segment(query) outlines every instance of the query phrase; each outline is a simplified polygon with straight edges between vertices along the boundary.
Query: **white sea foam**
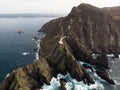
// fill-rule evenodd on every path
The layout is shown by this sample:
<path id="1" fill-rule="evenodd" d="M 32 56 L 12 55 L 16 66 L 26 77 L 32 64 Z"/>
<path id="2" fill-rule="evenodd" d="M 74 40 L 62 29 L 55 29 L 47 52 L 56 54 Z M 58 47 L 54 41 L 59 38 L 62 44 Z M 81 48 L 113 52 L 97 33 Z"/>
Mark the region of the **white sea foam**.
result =
<path id="1" fill-rule="evenodd" d="M 107 54 L 108 57 L 114 57 L 114 54 Z"/>
<path id="2" fill-rule="evenodd" d="M 66 74 L 68 75 L 63 75 L 59 74 L 58 73 L 57 78 L 53 77 L 50 83 L 50 85 L 48 85 L 44 84 L 43 88 L 39 90 L 59 90 L 60 82 L 59 83 L 60 78 L 65 78 L 67 81 L 66 86 L 67 90 L 90 90 L 94 89 L 99 90 L 104 90 L 104 88 L 103 84 L 102 84 L 98 81 L 96 79 L 95 84 L 89 86 L 84 84 L 81 80 L 81 82 L 79 82 L 75 79 L 72 79 L 69 73 Z"/>
<path id="3" fill-rule="evenodd" d="M 58 79 L 54 77 L 51 79 L 50 85 L 48 85 L 44 84 L 41 90 L 59 90 L 60 83 Z"/>
<path id="4" fill-rule="evenodd" d="M 36 40 L 38 41 L 35 41 L 37 45 L 37 50 L 35 54 L 36 57 L 35 60 L 39 60 L 39 56 L 40 44 L 40 40 Z"/>
<path id="5" fill-rule="evenodd" d="M 118 80 L 114 80 L 116 85 L 120 85 L 120 82 Z"/>
<path id="6" fill-rule="evenodd" d="M 7 78 L 10 74 L 7 74 L 6 77 Z"/>
<path id="7" fill-rule="evenodd" d="M 14 73 L 16 70 L 13 70 Z"/>
<path id="8" fill-rule="evenodd" d="M 92 89 L 90 90 L 95 89 L 100 90 L 104 90 L 104 88 L 103 84 L 102 84 L 98 81 L 96 81 L 96 83 L 89 86 L 89 89 Z"/>
<path id="9" fill-rule="evenodd" d="M 115 61 L 112 61 L 112 62 L 114 66 Z"/>
<path id="10" fill-rule="evenodd" d="M 39 60 L 39 55 L 37 51 L 36 54 L 36 60 Z"/>
<path id="11" fill-rule="evenodd" d="M 39 51 L 41 47 L 40 46 L 41 39 L 45 37 L 46 34 L 42 33 L 41 34 L 41 35 L 38 40 L 34 40 L 37 46 L 37 50 L 35 54 L 36 57 L 35 60 L 39 60 L 40 54 L 39 56 Z"/>
<path id="12" fill-rule="evenodd" d="M 21 54 L 25 56 L 27 55 L 31 55 L 30 54 L 29 52 L 25 52 Z"/>
<path id="13" fill-rule="evenodd" d="M 85 63 L 81 61 L 80 61 L 79 62 L 81 65 Z"/>
<path id="14" fill-rule="evenodd" d="M 114 54 L 107 54 L 107 57 L 110 58 L 114 57 Z"/>
<path id="15" fill-rule="evenodd" d="M 111 70 L 110 68 L 109 72 L 113 72 L 112 68 Z"/>
<path id="16" fill-rule="evenodd" d="M 34 41 L 36 39 L 33 38 L 32 40 Z"/>
<path id="17" fill-rule="evenodd" d="M 95 60 L 99 55 L 100 54 L 94 54 L 93 52 L 92 56 Z M 110 58 L 114 57 L 114 54 L 107 54 L 107 57 Z"/>
<path id="18" fill-rule="evenodd" d="M 93 52 L 92 56 L 95 60 L 99 55 L 100 54 L 94 54 Z"/>
<path id="19" fill-rule="evenodd" d="M 96 81 L 95 84 L 93 84 L 89 86 L 85 84 L 81 81 L 81 82 L 76 81 L 78 80 L 73 79 L 69 76 L 71 80 L 70 81 L 69 83 L 68 81 L 69 85 L 68 83 L 69 87 L 69 88 L 66 89 L 68 90 L 72 90 L 70 89 L 75 90 L 93 90 L 91 89 L 103 90 L 104 89 L 103 85 L 99 82 Z M 71 86 L 71 87 L 70 88 L 70 86 Z"/>
<path id="20" fill-rule="evenodd" d="M 120 59 L 120 54 L 119 57 Z"/>

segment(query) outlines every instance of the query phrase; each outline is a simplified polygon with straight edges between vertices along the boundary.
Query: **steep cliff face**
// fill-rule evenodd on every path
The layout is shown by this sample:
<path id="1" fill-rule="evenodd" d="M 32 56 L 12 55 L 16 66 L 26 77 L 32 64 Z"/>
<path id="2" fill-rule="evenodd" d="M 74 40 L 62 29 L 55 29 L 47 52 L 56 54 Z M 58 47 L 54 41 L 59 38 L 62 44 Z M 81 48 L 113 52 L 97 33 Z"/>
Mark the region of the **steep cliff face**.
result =
<path id="1" fill-rule="evenodd" d="M 48 24 L 45 24 L 41 30 L 42 31 L 46 33 L 50 33 L 48 34 L 47 35 L 44 40 L 43 43 L 46 42 L 46 38 L 51 35 L 53 37 L 50 37 L 51 39 L 52 40 L 48 42 L 51 43 L 54 41 L 58 40 L 60 33 L 65 35 L 72 34 L 74 35 L 74 38 L 77 38 L 78 42 L 86 48 L 87 48 L 87 53 L 89 49 L 89 51 L 92 52 L 92 50 L 100 53 L 100 52 L 104 52 L 103 51 L 107 53 L 116 52 L 120 52 L 120 36 L 119 38 L 120 31 L 120 27 L 119 25 L 120 23 L 113 18 L 109 15 L 103 12 L 98 8 L 94 7 L 90 5 L 83 4 L 77 7 L 74 7 L 70 13 L 67 17 L 57 19 L 47 23 Z M 46 46 L 44 50 L 43 51 L 47 49 L 52 49 Z"/>
<path id="2" fill-rule="evenodd" d="M 17 69 L 15 72 L 10 73 L 10 74 L 3 82 L 0 87 L 0 90 L 34 90 L 38 89 L 42 87 L 43 83 L 45 83 L 49 84 L 49 82 L 52 76 L 51 71 L 51 69 L 45 59 L 40 59 L 42 60 L 39 60 L 30 65 L 29 65 L 26 67 Z"/>
<path id="3" fill-rule="evenodd" d="M 113 18 L 107 14 L 106 14 L 100 9 L 96 7 L 86 4 L 82 4 L 77 7 L 74 7 L 68 15 L 68 16 L 55 19 L 45 24 L 40 30 L 40 32 L 44 32 L 46 35 L 42 40 L 40 44 L 41 46 L 40 53 L 39 51 L 40 56 L 40 60 L 37 61 L 32 64 L 28 65 L 27 67 L 21 68 L 12 73 L 5 79 L 0 87 L 0 90 L 8 90 L 6 89 L 13 90 L 25 90 L 35 90 L 42 87 L 43 83 L 50 84 L 50 80 L 54 75 L 56 77 L 58 73 L 60 73 L 64 75 L 68 72 L 71 76 L 73 78 L 74 78 L 79 81 L 84 81 L 84 83 L 89 85 L 95 83 L 94 78 L 88 73 L 86 69 L 89 68 L 94 72 L 95 71 L 97 75 L 108 82 L 113 85 L 115 84 L 113 80 L 108 76 L 107 70 L 109 69 L 107 56 L 105 55 L 108 53 L 120 53 L 120 35 L 119 37 L 120 31 L 120 23 Z M 92 55 L 94 53 L 99 53 L 99 55 L 97 58 L 93 58 Z M 86 63 L 84 64 L 80 63 L 82 62 Z"/>

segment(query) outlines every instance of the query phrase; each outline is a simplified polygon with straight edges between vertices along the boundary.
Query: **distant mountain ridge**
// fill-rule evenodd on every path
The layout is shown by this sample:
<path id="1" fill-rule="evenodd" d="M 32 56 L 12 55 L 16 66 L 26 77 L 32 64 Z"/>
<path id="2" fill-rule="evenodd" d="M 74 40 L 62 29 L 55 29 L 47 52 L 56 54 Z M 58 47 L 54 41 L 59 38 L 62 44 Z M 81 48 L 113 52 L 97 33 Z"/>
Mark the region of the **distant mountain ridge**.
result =
<path id="1" fill-rule="evenodd" d="M 106 12 L 115 18 L 120 20 L 120 6 L 115 6 L 117 7 L 105 7 L 101 9 Z"/>
<path id="2" fill-rule="evenodd" d="M 63 15 L 61 14 L 46 14 L 32 13 L 20 13 L 16 14 L 0 14 L 0 18 L 16 18 L 25 17 L 30 18 L 43 17 L 55 17 Z"/>

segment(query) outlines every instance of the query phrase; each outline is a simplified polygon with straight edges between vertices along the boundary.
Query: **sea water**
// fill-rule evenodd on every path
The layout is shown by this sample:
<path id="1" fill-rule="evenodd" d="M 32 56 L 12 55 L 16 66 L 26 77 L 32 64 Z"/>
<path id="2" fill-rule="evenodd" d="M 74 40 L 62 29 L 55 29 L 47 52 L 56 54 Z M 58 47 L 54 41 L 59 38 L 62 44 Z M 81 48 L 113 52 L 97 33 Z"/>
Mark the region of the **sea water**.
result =
<path id="1" fill-rule="evenodd" d="M 3 79 L 7 76 L 9 75 L 6 75 L 19 67 L 24 66 L 31 63 L 35 60 L 36 55 L 33 51 L 33 48 L 36 48 L 37 46 L 33 39 L 33 36 L 37 35 L 39 30 L 43 24 L 56 17 L 39 17 L 35 18 L 0 18 L 0 83 L 1 83 Z M 25 32 L 20 34 L 17 32 L 21 30 Z M 41 35 L 40 33 L 39 37 Z"/>
<path id="2" fill-rule="evenodd" d="M 75 79 L 71 78 L 70 74 L 68 73 L 65 75 L 59 74 L 58 73 L 57 78 L 53 77 L 50 83 L 50 85 L 48 85 L 44 84 L 43 88 L 39 90 L 59 90 L 60 84 L 60 78 L 65 78 L 67 80 L 66 87 L 67 90 L 120 90 L 120 69 L 119 71 L 120 65 L 120 58 L 116 59 L 109 59 L 109 64 L 111 68 L 111 71 L 109 72 L 110 76 L 115 82 L 117 84 L 113 85 L 110 85 L 109 83 L 97 76 L 97 74 L 92 72 L 89 70 L 86 71 L 92 76 L 95 81 L 95 84 L 93 84 L 89 86 L 84 84 L 83 81 L 80 82 Z"/>
<path id="3" fill-rule="evenodd" d="M 39 30 L 44 23 L 56 17 L 42 17 L 37 18 L 0 18 L 0 84 L 4 78 L 10 75 L 8 74 L 19 67 L 24 66 L 33 62 L 34 61 L 36 56 L 37 56 L 36 60 L 38 57 L 38 55 L 37 54 L 32 52 L 32 49 L 40 46 L 35 42 L 34 43 L 33 36 L 34 36 L 38 33 L 37 31 Z M 95 80 L 96 83 L 92 85 L 89 86 L 84 84 L 81 80 L 81 82 L 79 82 L 72 78 L 71 77 L 68 72 L 66 76 L 59 74 L 58 74 L 57 78 L 53 77 L 49 85 L 44 84 L 43 89 L 44 90 L 59 90 L 60 82 L 59 83 L 60 78 L 64 78 L 68 81 L 67 82 L 66 86 L 67 90 L 96 90 L 120 90 L 120 69 L 119 71 L 120 65 L 120 59 L 109 59 L 110 63 L 109 63 L 111 67 L 110 74 L 111 78 L 115 79 L 116 85 L 113 86 L 101 79 L 94 73 L 89 72 Z M 18 31 L 23 29 L 24 33 L 20 34 L 19 35 Z"/>

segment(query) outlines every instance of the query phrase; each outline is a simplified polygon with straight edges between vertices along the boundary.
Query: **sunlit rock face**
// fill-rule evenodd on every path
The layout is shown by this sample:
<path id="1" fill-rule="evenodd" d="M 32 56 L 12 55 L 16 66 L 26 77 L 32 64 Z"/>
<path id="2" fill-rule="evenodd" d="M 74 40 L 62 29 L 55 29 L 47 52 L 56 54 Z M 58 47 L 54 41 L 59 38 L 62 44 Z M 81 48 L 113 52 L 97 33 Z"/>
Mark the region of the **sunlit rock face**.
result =
<path id="1" fill-rule="evenodd" d="M 8 89 L 13 90 L 20 90 L 18 89 L 25 90 L 32 90 L 41 89 L 45 82 L 45 84 L 49 85 L 52 78 L 57 76 L 59 73 L 65 75 L 66 75 L 68 72 L 71 77 L 71 78 L 75 79 L 80 82 L 82 82 L 88 86 L 96 83 L 95 79 L 91 75 L 87 70 L 87 69 L 91 69 L 92 72 L 97 74 L 98 76 L 96 77 L 99 77 L 103 79 L 107 82 L 113 85 L 115 84 L 113 80 L 109 77 L 108 72 L 107 72 L 109 68 L 108 63 L 108 59 L 106 54 L 112 54 L 110 53 L 116 54 L 120 53 L 120 35 L 119 37 L 120 31 L 120 23 L 114 19 L 114 18 L 109 15 L 105 13 L 100 9 L 96 7 L 92 6 L 88 4 L 82 4 L 77 7 L 74 7 L 68 15 L 68 16 L 55 19 L 45 24 L 39 31 L 45 33 L 45 37 L 41 40 L 40 46 L 41 48 L 39 52 L 40 56 L 40 60 L 37 61 L 25 67 L 17 69 L 15 72 L 10 74 L 3 82 L 0 87 L 0 90 L 4 90 Z M 94 54 L 92 53 L 99 54 L 96 58 L 93 58 L 92 54 Z"/>

